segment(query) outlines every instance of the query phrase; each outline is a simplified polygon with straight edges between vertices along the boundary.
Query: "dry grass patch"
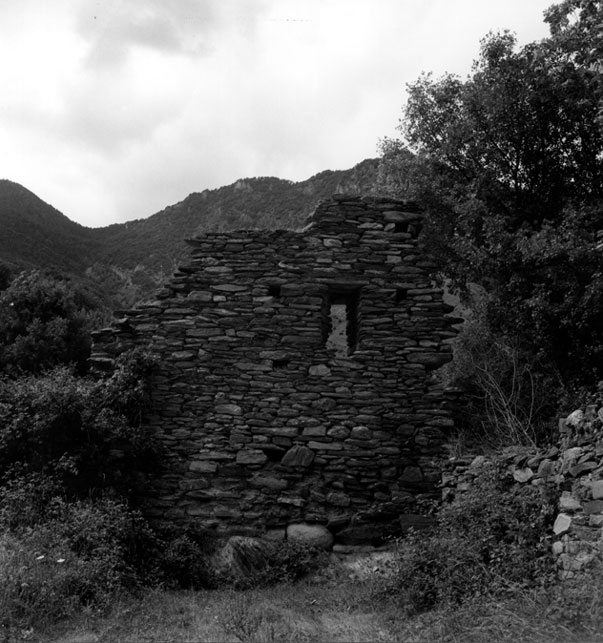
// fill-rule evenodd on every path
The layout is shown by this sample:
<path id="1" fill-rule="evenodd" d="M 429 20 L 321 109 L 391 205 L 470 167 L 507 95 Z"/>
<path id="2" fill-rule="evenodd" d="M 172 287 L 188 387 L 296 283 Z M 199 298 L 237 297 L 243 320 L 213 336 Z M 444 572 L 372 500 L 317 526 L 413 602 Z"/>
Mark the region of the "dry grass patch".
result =
<path id="1" fill-rule="evenodd" d="M 222 641 L 238 643 L 273 642 L 397 641 L 392 625 L 396 622 L 395 609 L 385 601 L 376 601 L 375 584 L 369 579 L 361 582 L 339 577 L 325 582 L 303 581 L 293 585 L 283 584 L 268 588 L 238 591 L 233 589 L 196 592 L 188 591 L 153 591 L 138 599 L 129 599 L 115 606 L 111 614 L 105 617 L 86 615 L 55 630 L 37 634 L 29 640 L 57 643 L 161 643 L 168 641 L 176 643 L 192 642 L 196 643 Z"/>
<path id="2" fill-rule="evenodd" d="M 227 643 L 326 642 L 484 643 L 603 643 L 603 584 L 601 575 L 586 577 L 575 583 L 553 586 L 549 589 L 517 590 L 515 595 L 500 599 L 488 598 L 472 600 L 460 605 L 438 607 L 422 614 L 411 616 L 403 609 L 399 595 L 385 594 L 381 571 L 350 578 L 349 569 L 335 566 L 325 571 L 321 578 L 308 579 L 294 584 L 282 584 L 267 588 L 240 590 L 227 589 L 208 591 L 152 591 L 141 597 L 121 600 L 106 617 L 89 613 L 47 631 L 25 632 L 5 641 L 27 640 L 31 643 L 196 643 L 219 641 Z"/>

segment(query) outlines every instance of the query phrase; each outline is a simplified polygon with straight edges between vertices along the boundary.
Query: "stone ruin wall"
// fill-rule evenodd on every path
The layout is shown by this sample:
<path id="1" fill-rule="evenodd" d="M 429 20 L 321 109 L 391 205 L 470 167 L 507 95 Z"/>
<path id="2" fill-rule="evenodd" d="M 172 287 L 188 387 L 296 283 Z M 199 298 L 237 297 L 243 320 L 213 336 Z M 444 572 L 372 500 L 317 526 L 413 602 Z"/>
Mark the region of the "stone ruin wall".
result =
<path id="1" fill-rule="evenodd" d="M 412 512 L 417 497 L 436 495 L 445 434 L 453 424 L 432 371 L 451 359 L 450 340 L 455 334 L 441 290 L 433 285 L 427 272 L 433 266 L 416 242 L 422 215 L 413 203 L 338 195 L 320 204 L 303 231 L 246 231 L 204 234 L 191 240 L 192 259 L 153 300 L 127 312 L 109 328 L 95 333 L 92 362 L 95 369 L 110 369 L 114 357 L 128 347 L 145 346 L 160 356 L 160 367 L 152 379 L 153 410 L 145 420 L 162 443 L 162 469 L 148 484 L 143 502 L 148 516 L 161 521 L 191 522 L 226 533 L 260 534 L 301 522 L 322 524 L 349 542 L 375 532 L 367 525 L 383 524 Z"/>
<path id="2" fill-rule="evenodd" d="M 540 450 L 520 446 L 510 447 L 497 456 L 467 455 L 451 458 L 444 464 L 442 479 L 442 498 L 445 502 L 469 490 L 488 467 L 495 466 L 507 488 L 518 490 L 527 485 L 539 488 L 543 493 L 543 503 L 555 499 L 556 507 L 551 532 L 541 534 L 549 542 L 557 565 L 559 578 L 564 580 L 582 576 L 592 568 L 603 564 L 603 407 L 600 402 L 595 405 L 588 405 L 585 410 L 576 410 L 565 418 L 560 418 L 556 440 L 548 447 Z"/>

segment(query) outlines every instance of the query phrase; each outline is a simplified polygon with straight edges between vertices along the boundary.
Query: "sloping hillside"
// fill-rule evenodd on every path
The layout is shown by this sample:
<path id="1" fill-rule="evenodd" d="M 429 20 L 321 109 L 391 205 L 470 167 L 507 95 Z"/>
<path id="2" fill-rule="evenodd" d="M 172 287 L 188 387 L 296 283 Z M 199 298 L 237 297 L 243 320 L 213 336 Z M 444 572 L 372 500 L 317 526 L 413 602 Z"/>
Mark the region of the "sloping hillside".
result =
<path id="1" fill-rule="evenodd" d="M 85 286 L 94 289 L 112 308 L 127 307 L 148 296 L 168 278 L 178 265 L 187 260 L 188 248 L 184 240 L 204 231 L 217 231 L 250 228 L 276 229 L 301 227 L 319 201 L 337 192 L 370 193 L 377 175 L 378 160 L 366 160 L 348 170 L 322 172 L 302 182 L 295 182 L 271 177 L 241 179 L 228 186 L 191 194 L 182 201 L 147 218 L 96 229 L 86 228 L 73 222 L 25 188 L 9 181 L 0 181 L 0 261 L 14 269 L 27 268 L 51 268 L 73 276 Z"/>
<path id="2" fill-rule="evenodd" d="M 13 269 L 26 268 L 51 268 L 67 273 L 77 273 L 83 271 L 91 255 L 97 252 L 100 247 L 99 241 L 94 238 L 93 231 L 72 221 L 24 187 L 8 180 L 0 180 L 0 260 Z"/>
<path id="3" fill-rule="evenodd" d="M 188 250 L 184 240 L 204 231 L 219 231 L 249 228 L 272 229 L 301 227 L 318 202 L 336 192 L 366 193 L 371 191 L 377 174 L 378 160 L 365 160 L 350 170 L 340 171 L 325 171 L 299 183 L 271 177 L 241 179 L 228 186 L 191 194 L 182 201 L 146 218 L 93 231 L 102 244 L 99 262 L 131 269 L 142 264 L 152 271 L 170 271 L 187 256 Z"/>

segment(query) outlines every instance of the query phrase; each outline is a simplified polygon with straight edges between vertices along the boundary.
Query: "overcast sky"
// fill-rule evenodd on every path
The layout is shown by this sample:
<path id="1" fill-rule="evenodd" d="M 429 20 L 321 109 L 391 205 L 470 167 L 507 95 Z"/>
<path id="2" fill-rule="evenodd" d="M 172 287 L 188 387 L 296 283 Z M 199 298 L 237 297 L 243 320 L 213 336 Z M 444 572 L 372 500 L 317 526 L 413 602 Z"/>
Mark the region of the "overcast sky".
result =
<path id="1" fill-rule="evenodd" d="M 73 220 L 94 227 L 148 216 L 196 191 L 226 185 L 246 176 L 274 176 L 299 181 L 325 169 L 346 169 L 366 158 L 377 156 L 379 138 L 394 135 L 405 97 L 405 84 L 414 81 L 422 71 L 454 72 L 466 77 L 479 48 L 479 41 L 489 30 L 512 29 L 522 44 L 545 37 L 548 33 L 541 14 L 554 0 L 0 0 L 0 176 L 22 184 Z"/>

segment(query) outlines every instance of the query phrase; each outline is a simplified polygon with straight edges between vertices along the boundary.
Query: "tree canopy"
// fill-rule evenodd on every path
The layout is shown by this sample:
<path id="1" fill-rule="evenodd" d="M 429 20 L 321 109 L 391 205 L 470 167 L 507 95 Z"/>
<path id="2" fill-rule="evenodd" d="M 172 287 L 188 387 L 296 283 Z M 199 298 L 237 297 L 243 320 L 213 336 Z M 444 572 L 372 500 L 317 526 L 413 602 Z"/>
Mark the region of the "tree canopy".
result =
<path id="1" fill-rule="evenodd" d="M 603 2 L 591 0 L 568 0 L 551 8 L 545 16 L 551 27 L 550 38 L 518 48 L 515 37 L 508 32 L 488 35 L 481 43 L 481 50 L 470 75 L 465 79 L 449 74 L 437 79 L 426 73 L 408 87 L 408 99 L 399 128 L 402 138 L 383 142 L 382 173 L 388 186 L 399 194 L 419 200 L 427 210 L 425 240 L 439 260 L 439 271 L 461 289 L 469 283 L 478 284 L 488 293 L 490 320 L 499 330 L 519 337 L 526 345 L 540 352 L 568 378 L 587 379 L 603 375 L 603 279 L 603 254 L 596 249 L 603 193 L 603 130 L 598 119 L 601 112 L 600 46 Z"/>
<path id="2" fill-rule="evenodd" d="M 19 274 L 0 295 L 0 371 L 13 375 L 24 372 L 37 373 L 60 364 L 74 363 L 80 372 L 85 371 L 90 348 L 89 325 L 94 304 L 67 280 L 40 271 Z"/>

